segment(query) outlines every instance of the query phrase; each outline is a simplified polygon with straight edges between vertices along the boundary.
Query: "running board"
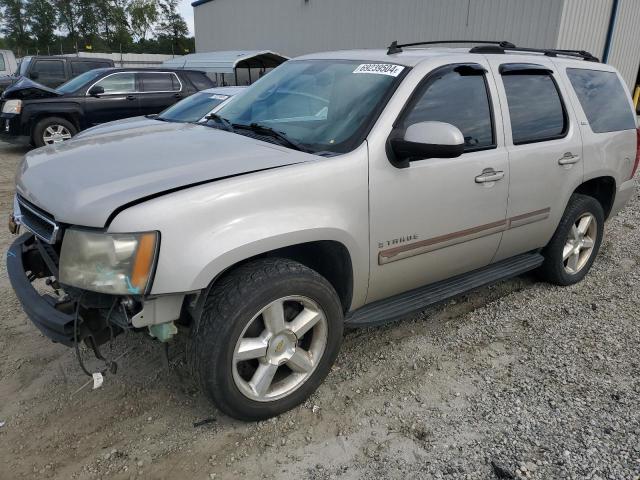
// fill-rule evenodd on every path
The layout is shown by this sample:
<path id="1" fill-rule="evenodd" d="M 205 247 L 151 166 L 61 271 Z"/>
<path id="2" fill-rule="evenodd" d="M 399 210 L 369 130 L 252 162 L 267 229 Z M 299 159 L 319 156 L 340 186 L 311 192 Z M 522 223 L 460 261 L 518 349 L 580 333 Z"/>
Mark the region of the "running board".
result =
<path id="1" fill-rule="evenodd" d="M 510 278 L 517 276 L 540 266 L 545 258 L 539 253 L 524 254 L 448 279 L 368 304 L 348 314 L 345 320 L 345 327 L 363 327 L 376 326 L 394 321 L 460 294 Z"/>

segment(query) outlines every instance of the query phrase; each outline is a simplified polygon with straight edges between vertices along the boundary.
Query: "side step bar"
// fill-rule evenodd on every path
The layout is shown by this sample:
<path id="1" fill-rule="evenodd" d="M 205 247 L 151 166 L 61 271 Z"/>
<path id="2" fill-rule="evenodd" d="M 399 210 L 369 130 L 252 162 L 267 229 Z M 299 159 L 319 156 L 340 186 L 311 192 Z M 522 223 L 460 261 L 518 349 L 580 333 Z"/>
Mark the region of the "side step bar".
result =
<path id="1" fill-rule="evenodd" d="M 376 326 L 394 321 L 452 297 L 506 279 L 517 276 L 540 266 L 544 259 L 540 253 L 527 253 L 457 276 L 371 303 L 347 314 L 345 321 L 345 327 L 363 327 Z"/>

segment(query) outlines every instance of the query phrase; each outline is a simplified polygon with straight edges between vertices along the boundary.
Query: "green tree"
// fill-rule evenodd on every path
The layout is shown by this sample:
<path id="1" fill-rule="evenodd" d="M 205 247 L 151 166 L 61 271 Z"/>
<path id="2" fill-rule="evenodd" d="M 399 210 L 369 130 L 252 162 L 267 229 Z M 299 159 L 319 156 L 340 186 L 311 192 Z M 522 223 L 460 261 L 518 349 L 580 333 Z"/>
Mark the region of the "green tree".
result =
<path id="1" fill-rule="evenodd" d="M 181 53 L 183 49 L 187 48 L 185 40 L 188 33 L 188 26 L 183 18 L 177 10 L 178 0 L 160 0 L 159 4 L 160 18 L 156 31 L 159 41 L 163 36 L 171 39 L 172 50 L 176 53 Z"/>
<path id="2" fill-rule="evenodd" d="M 43 51 L 49 51 L 55 43 L 57 39 L 55 33 L 57 25 L 56 18 L 56 9 L 50 0 L 31 0 L 26 8 L 26 13 L 28 21 L 28 26 L 32 37 L 38 50 Z"/>
<path id="3" fill-rule="evenodd" d="M 78 26 L 80 18 L 79 8 L 80 6 L 78 0 L 54 0 L 54 4 L 56 8 L 59 23 L 61 28 L 67 32 L 68 36 L 75 48 L 78 38 Z"/>
<path id="4" fill-rule="evenodd" d="M 85 0 L 75 0 L 77 16 L 77 25 L 78 35 L 81 42 L 80 47 L 87 45 L 94 45 L 100 33 L 99 30 L 99 26 L 100 22 L 98 5 L 103 2 L 99 1 Z"/>
<path id="5" fill-rule="evenodd" d="M 1 23 L 0 30 L 5 36 L 7 41 L 11 47 L 16 49 L 18 54 L 23 54 L 29 46 L 30 40 L 27 30 L 26 19 L 26 1 L 22 0 L 0 0 L 0 15 Z"/>
<path id="6" fill-rule="evenodd" d="M 156 0 L 134 0 L 129 3 L 127 9 L 130 19 L 130 27 L 132 35 L 140 42 L 140 41 L 144 42 L 148 33 L 151 32 L 154 25 L 158 20 L 159 16 L 158 8 L 158 4 Z"/>

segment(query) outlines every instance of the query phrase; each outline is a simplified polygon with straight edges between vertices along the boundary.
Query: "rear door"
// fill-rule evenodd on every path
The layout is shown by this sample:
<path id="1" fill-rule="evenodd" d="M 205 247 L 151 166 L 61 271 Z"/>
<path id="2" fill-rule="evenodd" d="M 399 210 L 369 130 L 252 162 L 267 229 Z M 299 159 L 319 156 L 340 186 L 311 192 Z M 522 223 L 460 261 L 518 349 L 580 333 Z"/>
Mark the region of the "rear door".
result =
<path id="1" fill-rule="evenodd" d="M 184 95 L 182 83 L 176 74 L 172 72 L 141 72 L 138 74 L 140 85 L 141 94 L 140 99 L 140 105 L 141 113 L 145 115 L 158 113 L 182 99 Z"/>
<path id="2" fill-rule="evenodd" d="M 543 58 L 536 58 L 534 63 L 517 63 L 495 55 L 490 61 L 492 72 L 497 81 L 505 127 L 505 138 L 509 161 L 510 178 L 507 217 L 508 227 L 505 231 L 496 256 L 496 261 L 545 246 L 555 231 L 572 192 L 583 180 L 582 142 L 572 105 L 568 100 L 567 92 L 551 62 Z"/>
<path id="3" fill-rule="evenodd" d="M 107 75 L 87 88 L 87 92 L 85 106 L 85 119 L 87 126 L 95 125 L 106 122 L 140 115 L 139 99 L 140 94 L 137 88 L 136 72 L 116 72 Z M 97 96 L 87 95 L 92 86 L 100 86 L 104 88 L 104 93 Z"/>
<path id="4" fill-rule="evenodd" d="M 59 59 L 38 59 L 33 60 L 28 75 L 28 77 L 41 84 L 51 88 L 56 88 L 66 81 L 65 64 L 63 60 Z"/>

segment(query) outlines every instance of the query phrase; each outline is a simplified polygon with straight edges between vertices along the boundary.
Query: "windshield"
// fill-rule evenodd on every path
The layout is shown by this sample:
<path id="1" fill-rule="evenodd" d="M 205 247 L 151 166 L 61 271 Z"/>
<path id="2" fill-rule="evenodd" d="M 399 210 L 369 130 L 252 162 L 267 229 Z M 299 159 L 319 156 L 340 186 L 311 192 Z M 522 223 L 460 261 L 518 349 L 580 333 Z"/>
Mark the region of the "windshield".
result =
<path id="1" fill-rule="evenodd" d="M 240 95 L 232 99 L 215 113 L 232 124 L 252 125 L 257 124 L 281 132 L 289 139 L 313 151 L 328 151 L 342 153 L 350 151 L 361 143 L 375 119 L 407 69 L 401 66 L 389 64 L 364 64 L 360 61 L 318 60 L 300 60 L 286 62 L 265 76 Z"/>
<path id="2" fill-rule="evenodd" d="M 57 88 L 56 91 L 63 93 L 71 93 L 76 91 L 86 83 L 94 79 L 104 72 L 104 69 L 94 69 L 86 72 L 68 81 Z"/>
<path id="3" fill-rule="evenodd" d="M 24 76 L 26 75 L 31 58 L 29 57 L 25 57 L 18 62 L 18 67 L 16 72 L 16 76 Z"/>
<path id="4" fill-rule="evenodd" d="M 190 96 L 183 100 L 177 103 L 160 113 L 158 118 L 163 120 L 179 122 L 198 122 L 213 109 L 224 101 L 228 99 L 228 95 L 200 92 Z"/>

